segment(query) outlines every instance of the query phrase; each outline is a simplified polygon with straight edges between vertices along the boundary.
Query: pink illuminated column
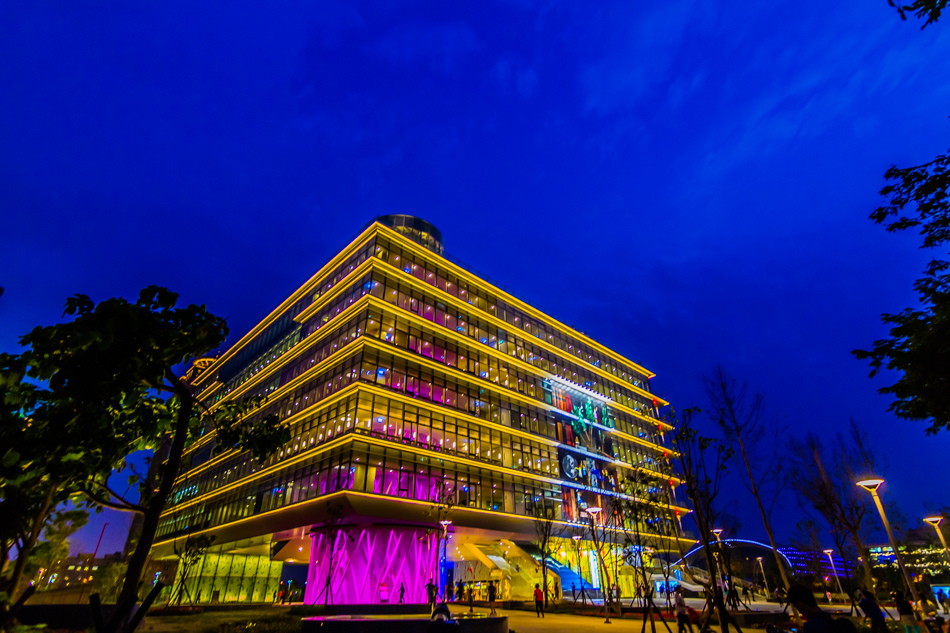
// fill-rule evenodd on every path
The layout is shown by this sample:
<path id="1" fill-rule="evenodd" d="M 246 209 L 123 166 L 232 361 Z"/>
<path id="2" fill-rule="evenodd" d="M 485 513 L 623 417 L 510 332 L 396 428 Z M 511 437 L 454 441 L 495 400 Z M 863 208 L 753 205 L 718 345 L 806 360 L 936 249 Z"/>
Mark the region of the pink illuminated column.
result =
<path id="1" fill-rule="evenodd" d="M 331 592 L 329 604 L 375 604 L 387 599 L 391 603 L 398 602 L 400 585 L 405 584 L 405 599 L 407 603 L 426 603 L 425 585 L 431 577 L 437 583 L 435 564 L 437 536 L 436 529 L 405 526 L 352 525 L 339 527 L 336 535 L 330 584 Z M 307 604 L 323 604 L 330 559 L 330 550 L 326 531 L 314 532 L 305 598 Z"/>

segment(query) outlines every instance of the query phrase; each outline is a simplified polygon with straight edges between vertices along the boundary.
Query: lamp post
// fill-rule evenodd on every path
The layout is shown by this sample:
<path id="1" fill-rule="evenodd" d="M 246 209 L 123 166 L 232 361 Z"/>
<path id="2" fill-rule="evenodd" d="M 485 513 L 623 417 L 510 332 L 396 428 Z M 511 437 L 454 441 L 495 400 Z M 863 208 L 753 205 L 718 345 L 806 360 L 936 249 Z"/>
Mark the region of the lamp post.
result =
<path id="1" fill-rule="evenodd" d="M 919 601 L 919 597 L 915 586 L 911 579 L 909 574 L 906 569 L 884 509 L 878 491 L 884 480 L 880 478 L 870 478 L 856 482 L 856 485 L 870 492 L 879 513 L 889 539 L 891 547 L 905 582 L 915 602 Z"/>
<path id="2" fill-rule="evenodd" d="M 590 506 L 585 510 L 590 518 L 590 529 L 595 549 L 599 567 L 604 568 L 602 557 L 601 546 L 597 536 L 596 523 L 596 518 L 599 513 L 602 512 L 602 508 L 598 506 Z M 604 581 L 607 578 L 601 577 L 601 587 L 604 597 L 605 623 L 611 623 L 610 619 L 609 592 L 610 588 L 604 586 Z"/>
<path id="3" fill-rule="evenodd" d="M 755 558 L 758 562 L 762 575 L 766 593 L 765 599 L 768 600 L 769 590 L 765 573 L 763 563 L 763 557 L 759 557 Z"/>
<path id="4" fill-rule="evenodd" d="M 715 528 L 710 530 L 716 537 L 719 550 L 719 554 L 718 558 L 720 567 L 720 575 L 728 590 L 729 585 L 728 578 L 728 574 L 722 552 L 722 545 L 721 534 L 725 531 L 721 528 Z"/>
<path id="5" fill-rule="evenodd" d="M 583 537 L 578 534 L 572 535 L 572 540 L 574 541 L 578 564 L 578 575 L 580 579 L 581 587 L 582 604 L 586 605 L 586 595 L 582 570 L 580 547 L 580 541 Z M 576 597 L 575 602 L 576 604 Z"/>
<path id="6" fill-rule="evenodd" d="M 447 591 L 447 541 L 448 536 L 447 534 L 448 526 L 452 524 L 451 520 L 445 519 L 439 522 L 443 529 L 443 558 L 442 556 L 443 567 L 446 572 L 445 574 L 439 573 L 440 586 L 442 584 L 443 599 L 444 603 L 448 601 L 448 597 L 445 592 Z"/>
<path id="7" fill-rule="evenodd" d="M 840 594 L 844 595 L 840 580 L 837 573 L 835 565 L 833 559 L 833 549 L 826 549 L 822 552 L 827 555 L 829 559 L 832 569 L 833 573 L 835 577 Z"/>
<path id="8" fill-rule="evenodd" d="M 937 533 L 941 543 L 943 546 L 945 555 L 950 563 L 950 550 L 948 547 L 947 542 L 940 528 L 943 517 L 936 516 L 924 518 L 924 521 L 933 527 Z"/>

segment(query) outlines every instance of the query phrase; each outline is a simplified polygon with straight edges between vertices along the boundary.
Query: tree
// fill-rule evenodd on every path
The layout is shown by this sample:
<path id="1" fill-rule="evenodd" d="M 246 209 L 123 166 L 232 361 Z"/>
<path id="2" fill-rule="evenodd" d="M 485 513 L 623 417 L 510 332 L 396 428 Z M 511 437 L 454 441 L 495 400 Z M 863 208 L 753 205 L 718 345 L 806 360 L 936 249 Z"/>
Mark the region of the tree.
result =
<path id="1" fill-rule="evenodd" d="M 866 535 L 865 519 L 871 510 L 867 498 L 854 483 L 859 477 L 879 470 L 872 445 L 853 419 L 849 429 L 850 443 L 840 432 L 836 437 L 829 457 L 820 438 L 814 434 L 808 434 L 802 439 L 790 438 L 788 445 L 792 459 L 792 485 L 801 503 L 808 505 L 827 523 L 835 540 L 842 558 L 845 539 L 854 547 L 863 564 L 865 588 L 873 592 L 874 586 L 869 553 L 865 545 Z"/>
<path id="2" fill-rule="evenodd" d="M 80 495 L 93 505 L 141 514 L 141 533 L 128 561 L 128 571 L 111 618 L 102 624 L 100 633 L 114 633 L 132 626 L 130 619 L 161 514 L 166 506 L 186 448 L 206 430 L 216 434 L 216 452 L 233 449 L 250 450 L 257 458 L 266 457 L 289 439 L 289 431 L 281 426 L 276 416 L 255 416 L 265 399 L 257 398 L 222 402 L 209 409 L 199 402 L 174 369 L 222 345 L 228 332 L 226 322 L 201 306 L 175 307 L 179 296 L 163 288 L 152 286 L 143 290 L 134 304 L 118 297 L 95 304 L 83 294 L 67 299 L 64 324 L 35 328 L 20 341 L 28 349 L 18 356 L 0 358 L 0 383 L 14 398 L 4 397 L 2 432 L 15 438 L 18 455 L 5 454 L 2 464 L 14 463 L 0 484 L 27 498 L 19 507 L 17 516 L 32 527 L 45 525 L 53 508 L 69 497 Z M 108 477 L 125 464 L 125 457 L 133 451 L 163 447 L 163 458 L 152 481 L 138 481 L 138 500 L 132 501 L 109 487 Z M 45 442 L 42 459 L 23 457 L 36 437 Z M 28 488 L 22 481 L 41 482 L 43 488 Z M 34 528 L 24 543 L 32 549 Z"/>
<path id="3" fill-rule="evenodd" d="M 881 388 L 878 392 L 895 397 L 888 409 L 903 419 L 929 422 L 926 432 L 932 435 L 950 426 L 950 260 L 935 258 L 925 267 L 924 276 L 915 282 L 920 306 L 916 309 L 908 308 L 897 314 L 882 314 L 882 321 L 891 326 L 888 338 L 875 341 L 871 350 L 856 350 L 852 352 L 858 359 L 867 360 L 871 367 L 870 377 L 875 376 L 884 368 L 898 372 L 900 376 L 894 384 Z M 884 177 L 891 182 L 879 192 L 890 199 L 872 213 L 871 219 L 892 232 L 914 229 L 923 237 L 921 249 L 946 248 L 950 240 L 950 154 L 944 154 L 925 164 L 906 168 L 890 167 Z M 920 5 L 937 5 L 937 16 L 947 0 L 919 0 L 905 9 L 909 10 Z"/>
<path id="4" fill-rule="evenodd" d="M 127 563 L 117 561 L 111 563 L 99 571 L 95 579 L 96 586 L 96 590 L 103 599 L 104 602 L 114 602 L 125 578 L 127 573 Z"/>
<path id="5" fill-rule="evenodd" d="M 176 601 L 176 606 L 180 606 L 184 596 L 187 592 L 190 603 L 195 604 L 198 595 L 191 595 L 186 586 L 190 573 L 202 559 L 206 551 L 216 538 L 210 535 L 188 535 L 181 549 L 175 545 L 174 550 L 179 559 L 179 584 L 177 590 L 177 601 L 174 597 L 168 602 Z"/>
<path id="6" fill-rule="evenodd" d="M 55 563 L 69 557 L 69 537 L 86 524 L 89 516 L 88 512 L 83 509 L 60 509 L 53 513 L 43 532 L 44 539 L 37 544 L 32 553 L 32 559 L 27 564 L 31 576 L 43 569 L 47 573 Z"/>
<path id="7" fill-rule="evenodd" d="M 786 591 L 792 586 L 782 563 L 771 523 L 771 515 L 785 481 L 784 470 L 776 439 L 782 434 L 777 425 L 770 424 L 764 420 L 763 398 L 760 394 L 748 395 L 746 384 L 739 385 L 721 366 L 714 369 L 713 374 L 703 377 L 710 404 L 709 415 L 722 431 L 727 443 L 738 447 L 738 452 L 732 453 L 743 483 L 755 500 Z"/>
<path id="8" fill-rule="evenodd" d="M 658 614 L 669 632 L 669 627 L 653 599 L 651 570 L 644 564 L 644 556 L 648 549 L 656 551 L 668 546 L 670 541 L 676 537 L 676 520 L 669 510 L 670 496 L 655 474 L 638 470 L 623 480 L 622 487 L 627 497 L 618 501 L 617 505 L 622 513 L 621 523 L 626 537 L 627 562 L 635 571 L 638 585 L 646 589 L 643 599 L 646 606 L 641 631 L 645 631 L 648 619 L 653 633 L 657 630 L 652 614 Z M 670 567 L 661 561 L 661 568 L 667 589 L 669 587 Z M 667 603 L 670 591 L 666 591 Z"/>
<path id="9" fill-rule="evenodd" d="M 81 482 L 96 473 L 101 464 L 95 452 L 96 437 L 79 429 L 68 399 L 59 398 L 48 386 L 30 376 L 36 362 L 27 355 L 0 354 L 0 435 L 0 526 L 0 569 L 6 570 L 13 551 L 17 555 L 9 574 L 0 579 L 0 628 L 6 628 L 37 587 L 26 585 L 27 566 L 42 533 L 50 524 L 55 509 L 78 493 Z"/>
<path id="10" fill-rule="evenodd" d="M 532 542 L 538 549 L 540 553 L 540 562 L 545 605 L 547 605 L 549 592 L 548 583 L 548 558 L 556 557 L 561 547 L 561 539 L 563 535 L 563 529 L 555 520 L 555 512 L 554 507 L 545 503 L 542 498 L 542 502 L 536 505 L 536 515 L 533 522 L 535 537 Z"/>
<path id="11" fill-rule="evenodd" d="M 721 441 L 701 436 L 693 426 L 700 409 L 688 409 L 683 412 L 681 419 L 674 425 L 673 444 L 678 453 L 679 469 L 683 476 L 683 485 L 693 510 L 692 517 L 695 523 L 709 573 L 708 581 L 704 585 L 711 616 L 713 608 L 717 612 L 722 633 L 729 633 L 730 624 L 740 630 L 731 617 L 725 605 L 722 592 L 716 580 L 717 570 L 716 559 L 710 538 L 711 530 L 720 517 L 718 498 L 721 491 L 724 476 L 728 471 L 728 465 L 732 458 L 732 449 Z M 670 417 L 676 417 L 674 411 Z"/>
<path id="12" fill-rule="evenodd" d="M 898 3 L 893 0 L 887 0 L 891 6 L 896 8 L 902 20 L 907 20 L 907 13 L 913 13 L 918 18 L 927 18 L 921 29 L 938 20 L 943 10 L 946 8 L 948 0 L 915 0 L 911 5 L 903 5 Z"/>

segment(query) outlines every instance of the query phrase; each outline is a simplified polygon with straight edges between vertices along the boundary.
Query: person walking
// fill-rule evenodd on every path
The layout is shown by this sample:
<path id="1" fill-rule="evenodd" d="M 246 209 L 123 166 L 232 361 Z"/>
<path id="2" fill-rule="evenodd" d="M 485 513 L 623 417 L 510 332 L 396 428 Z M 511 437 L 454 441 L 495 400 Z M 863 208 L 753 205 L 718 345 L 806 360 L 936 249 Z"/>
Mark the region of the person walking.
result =
<path id="1" fill-rule="evenodd" d="M 788 591 L 786 597 L 789 604 L 799 611 L 806 620 L 801 633 L 835 633 L 836 629 L 834 622 L 830 615 L 819 607 L 812 591 L 802 585 L 792 585 Z"/>
<path id="2" fill-rule="evenodd" d="M 464 598 L 464 590 L 465 586 L 463 581 L 459 580 L 456 585 L 457 597 L 457 602 L 463 602 Z"/>
<path id="3" fill-rule="evenodd" d="M 950 600 L 944 590 L 940 589 L 935 597 L 936 597 L 937 603 L 942 607 L 944 614 L 950 614 Z"/>
<path id="4" fill-rule="evenodd" d="M 428 583 L 424 586 L 427 594 L 427 599 L 430 609 L 430 613 L 434 613 L 435 609 L 437 593 L 437 587 L 434 583 L 432 578 L 430 578 Z"/>
<path id="5" fill-rule="evenodd" d="M 572 601 L 576 603 L 576 588 L 575 583 L 572 582 L 571 586 L 572 596 Z"/>
<path id="6" fill-rule="evenodd" d="M 398 603 L 401 604 L 405 603 L 405 588 L 404 583 L 400 583 Z"/>
<path id="7" fill-rule="evenodd" d="M 689 610 L 684 598 L 681 587 L 677 586 L 674 590 L 674 596 L 673 600 L 678 629 L 678 633 L 693 633 L 692 625 L 689 614 Z"/>
<path id="8" fill-rule="evenodd" d="M 488 599 L 490 610 L 490 615 L 496 615 L 495 603 L 497 595 L 497 590 L 494 582 L 490 580 L 487 592 L 488 594 Z"/>
<path id="9" fill-rule="evenodd" d="M 905 597 L 903 591 L 895 591 L 894 594 L 896 608 L 900 617 L 900 622 L 905 628 L 905 633 L 921 633 L 920 629 L 913 606 Z"/>
<path id="10" fill-rule="evenodd" d="M 865 589 L 861 591 L 861 599 L 859 600 L 858 605 L 870 622 L 871 633 L 890 633 L 881 609 L 874 598 L 873 593 Z"/>
<path id="11" fill-rule="evenodd" d="M 536 611 L 537 617 L 542 618 L 544 617 L 544 593 L 540 588 L 540 584 L 535 584 L 534 595 L 535 602 L 536 606 Z"/>

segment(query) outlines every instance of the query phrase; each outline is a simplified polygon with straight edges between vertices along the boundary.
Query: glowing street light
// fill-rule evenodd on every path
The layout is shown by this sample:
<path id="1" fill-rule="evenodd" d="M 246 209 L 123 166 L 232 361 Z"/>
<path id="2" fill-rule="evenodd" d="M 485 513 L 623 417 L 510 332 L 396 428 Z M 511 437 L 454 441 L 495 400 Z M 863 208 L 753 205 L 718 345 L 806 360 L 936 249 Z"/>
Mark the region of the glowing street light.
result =
<path id="1" fill-rule="evenodd" d="M 586 606 L 585 580 L 582 573 L 582 569 L 580 549 L 580 542 L 583 538 L 580 534 L 576 534 L 571 537 L 575 544 L 578 566 L 578 577 L 580 578 L 582 603 Z M 575 602 L 576 604 L 576 597 Z"/>
<path id="2" fill-rule="evenodd" d="M 444 519 L 439 522 L 443 529 L 443 565 L 447 566 L 447 555 L 448 527 L 452 524 L 451 520 Z M 442 571 L 437 569 L 438 578 L 443 592 L 447 591 L 447 586 L 445 586 L 448 579 L 446 575 L 443 583 Z"/>
<path id="3" fill-rule="evenodd" d="M 840 580 L 837 573 L 833 558 L 834 549 L 826 549 L 822 551 L 828 556 L 832 569 L 835 576 L 840 594 L 844 595 Z"/>
<path id="4" fill-rule="evenodd" d="M 603 560 L 600 541 L 597 536 L 596 523 L 596 516 L 603 511 L 603 508 L 596 506 L 587 506 L 586 512 L 590 518 L 590 530 L 599 566 L 606 572 L 606 566 Z M 605 572 L 601 582 L 604 595 L 604 599 L 605 623 L 611 623 L 610 618 L 609 587 L 603 587 L 603 580 L 607 580 L 607 575 Z"/>
<path id="5" fill-rule="evenodd" d="M 711 529 L 710 532 L 714 534 L 716 536 L 717 540 L 721 546 L 721 534 L 725 531 L 721 528 L 714 528 L 716 529 Z"/>
<path id="6" fill-rule="evenodd" d="M 856 482 L 856 485 L 870 492 L 879 513 L 889 539 L 890 544 L 895 557 L 906 584 L 915 602 L 920 600 L 916 588 L 909 575 L 906 569 L 884 509 L 878 491 L 884 480 L 880 478 L 870 478 Z"/>
<path id="7" fill-rule="evenodd" d="M 950 550 L 943 534 L 940 527 L 943 517 L 935 516 L 924 518 L 925 522 L 934 527 L 943 546 L 946 557 L 950 562 Z"/>
<path id="8" fill-rule="evenodd" d="M 769 594 L 769 590 L 765 573 L 763 563 L 763 557 L 760 556 L 756 558 L 758 562 L 761 572 L 762 572 L 763 582 L 766 592 L 766 601 Z"/>

